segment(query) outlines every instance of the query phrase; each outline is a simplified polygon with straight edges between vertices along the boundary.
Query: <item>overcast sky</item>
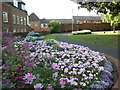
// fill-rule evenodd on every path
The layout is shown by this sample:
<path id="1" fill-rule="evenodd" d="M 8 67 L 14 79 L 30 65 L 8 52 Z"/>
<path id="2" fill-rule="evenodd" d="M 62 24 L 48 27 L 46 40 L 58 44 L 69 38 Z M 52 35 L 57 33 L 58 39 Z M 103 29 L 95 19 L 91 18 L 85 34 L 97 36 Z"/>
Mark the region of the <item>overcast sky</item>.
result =
<path id="1" fill-rule="evenodd" d="M 78 5 L 72 1 L 68 0 L 21 0 L 26 3 L 26 10 L 28 11 L 28 15 L 30 15 L 33 11 L 40 19 L 44 18 L 51 19 L 67 19 L 72 18 L 72 8 L 73 10 L 73 15 L 75 16 L 79 15 L 77 16 L 96 16 L 97 14 L 93 12 L 89 12 L 85 9 L 83 9 L 77 10 Z"/>

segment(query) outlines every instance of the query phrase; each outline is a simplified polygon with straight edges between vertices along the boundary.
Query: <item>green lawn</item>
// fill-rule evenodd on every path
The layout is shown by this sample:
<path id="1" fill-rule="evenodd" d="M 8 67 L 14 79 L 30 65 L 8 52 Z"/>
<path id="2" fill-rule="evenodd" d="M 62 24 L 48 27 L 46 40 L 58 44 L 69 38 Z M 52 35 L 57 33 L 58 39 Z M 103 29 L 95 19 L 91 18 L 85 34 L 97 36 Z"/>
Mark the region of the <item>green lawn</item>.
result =
<path id="1" fill-rule="evenodd" d="M 56 39 L 56 36 L 59 34 L 57 33 L 53 34 L 45 35 L 45 39 L 54 39 L 58 41 L 60 41 Z"/>
<path id="2" fill-rule="evenodd" d="M 78 35 L 73 35 L 70 33 L 68 34 L 68 38 L 70 38 L 70 39 L 78 41 L 92 44 L 104 47 L 112 48 L 116 48 L 117 50 L 118 46 L 118 35 L 120 35 L 120 31 L 116 31 L 116 33 L 113 33 L 113 31 L 105 31 L 105 34 L 104 31 L 100 31 L 98 32 L 92 32 L 92 34 L 88 34 Z"/>

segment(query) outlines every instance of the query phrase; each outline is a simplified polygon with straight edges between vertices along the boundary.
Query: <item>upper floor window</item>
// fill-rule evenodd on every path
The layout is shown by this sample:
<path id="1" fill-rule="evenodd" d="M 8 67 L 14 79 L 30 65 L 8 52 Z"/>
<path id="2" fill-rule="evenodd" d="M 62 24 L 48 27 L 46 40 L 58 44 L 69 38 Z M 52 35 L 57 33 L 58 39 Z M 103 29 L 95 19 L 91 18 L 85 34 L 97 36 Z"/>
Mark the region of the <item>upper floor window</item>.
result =
<path id="1" fill-rule="evenodd" d="M 39 25 L 35 24 L 33 25 L 36 27 Z"/>
<path id="2" fill-rule="evenodd" d="M 83 22 L 86 23 L 86 21 Z"/>
<path id="3" fill-rule="evenodd" d="M 26 25 L 26 18 L 24 18 L 24 25 Z"/>
<path id="4" fill-rule="evenodd" d="M 48 27 L 48 24 L 41 24 L 41 27 Z"/>
<path id="5" fill-rule="evenodd" d="M 96 21 L 93 21 L 93 23 L 96 23 Z"/>
<path id="6" fill-rule="evenodd" d="M 21 23 L 20 22 L 20 19 L 18 15 L 17 17 L 17 24 Z"/>
<path id="7" fill-rule="evenodd" d="M 8 22 L 8 13 L 7 12 L 3 12 L 3 22 Z"/>
<path id="8" fill-rule="evenodd" d="M 17 0 L 13 0 L 13 5 L 16 7 L 18 7 L 18 1 Z"/>
<path id="9" fill-rule="evenodd" d="M 26 5 L 22 4 L 21 5 L 22 10 L 25 10 L 25 6 Z"/>
<path id="10" fill-rule="evenodd" d="M 13 24 L 16 24 L 16 15 L 13 15 Z"/>
<path id="11" fill-rule="evenodd" d="M 8 28 L 3 28 L 3 33 L 8 33 Z"/>
<path id="12" fill-rule="evenodd" d="M 21 20 L 21 25 L 23 25 L 23 17 L 21 17 L 20 22 Z"/>

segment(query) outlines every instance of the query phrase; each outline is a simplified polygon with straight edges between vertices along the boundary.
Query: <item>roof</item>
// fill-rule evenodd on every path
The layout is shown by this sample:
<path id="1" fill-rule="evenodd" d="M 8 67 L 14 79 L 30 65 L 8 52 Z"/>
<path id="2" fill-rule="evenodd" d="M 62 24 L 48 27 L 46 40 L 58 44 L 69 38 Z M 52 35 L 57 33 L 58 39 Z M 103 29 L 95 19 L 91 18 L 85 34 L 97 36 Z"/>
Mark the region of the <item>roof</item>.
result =
<path id="1" fill-rule="evenodd" d="M 73 16 L 73 19 L 80 20 L 101 20 L 100 16 Z"/>
<path id="2" fill-rule="evenodd" d="M 39 22 L 44 23 L 48 23 L 50 22 L 46 19 L 44 18 L 39 20 L 41 21 Z"/>
<path id="3" fill-rule="evenodd" d="M 49 19 L 47 20 L 52 21 L 53 20 L 58 21 L 64 24 L 71 24 L 72 23 L 72 19 Z"/>
<path id="4" fill-rule="evenodd" d="M 35 13 L 32 13 L 29 17 L 29 21 L 39 21 L 40 20 Z"/>

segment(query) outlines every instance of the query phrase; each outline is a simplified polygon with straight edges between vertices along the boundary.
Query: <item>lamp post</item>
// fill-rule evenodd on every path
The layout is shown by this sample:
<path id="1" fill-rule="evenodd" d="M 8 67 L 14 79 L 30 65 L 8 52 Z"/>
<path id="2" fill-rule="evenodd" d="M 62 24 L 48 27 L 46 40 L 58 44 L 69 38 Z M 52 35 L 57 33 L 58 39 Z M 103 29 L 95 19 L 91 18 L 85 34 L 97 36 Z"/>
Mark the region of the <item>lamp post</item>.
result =
<path id="1" fill-rule="evenodd" d="M 73 8 L 72 10 L 72 32 L 73 30 Z"/>

